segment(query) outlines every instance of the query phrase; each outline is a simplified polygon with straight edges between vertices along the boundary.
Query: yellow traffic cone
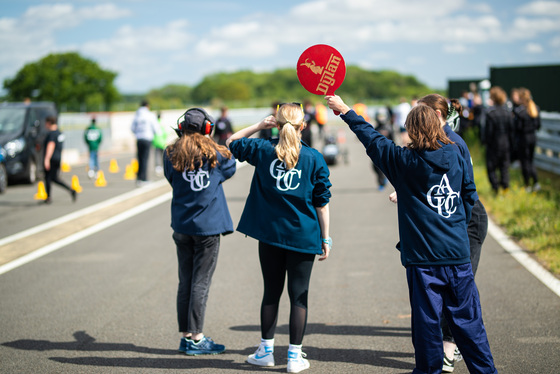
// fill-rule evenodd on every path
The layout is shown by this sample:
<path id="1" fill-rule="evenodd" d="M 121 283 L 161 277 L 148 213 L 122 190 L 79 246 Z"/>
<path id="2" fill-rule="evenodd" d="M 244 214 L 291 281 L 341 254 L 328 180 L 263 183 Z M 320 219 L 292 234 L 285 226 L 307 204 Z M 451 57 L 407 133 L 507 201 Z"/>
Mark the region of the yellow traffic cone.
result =
<path id="1" fill-rule="evenodd" d="M 79 182 L 79 180 L 77 176 L 75 175 L 72 176 L 71 188 L 77 192 L 77 193 L 81 193 L 82 192 L 82 188 Z"/>
<path id="2" fill-rule="evenodd" d="M 44 182 L 40 181 L 39 183 L 38 181 L 38 190 L 34 197 L 35 200 L 46 200 L 48 196 L 47 195 L 45 187 Z"/>
<path id="3" fill-rule="evenodd" d="M 68 163 L 64 162 L 62 162 L 61 167 L 61 171 L 64 172 L 69 172 L 71 171 L 71 167 Z"/>
<path id="4" fill-rule="evenodd" d="M 105 187 L 107 184 L 107 182 L 104 176 L 104 175 L 103 171 L 98 171 L 98 176 L 96 180 L 94 185 L 97 187 Z"/>
<path id="5" fill-rule="evenodd" d="M 139 167 L 137 159 L 132 159 L 131 162 L 132 167 L 132 171 L 135 173 L 139 173 L 138 172 Z"/>
<path id="6" fill-rule="evenodd" d="M 118 173 L 119 171 L 119 167 L 117 163 L 116 159 L 111 159 L 109 168 L 109 172 L 112 173 Z"/>
<path id="7" fill-rule="evenodd" d="M 128 165 L 127 164 L 126 169 L 124 176 L 124 179 L 127 180 L 132 180 L 136 179 L 136 174 L 133 169 L 133 165 Z"/>

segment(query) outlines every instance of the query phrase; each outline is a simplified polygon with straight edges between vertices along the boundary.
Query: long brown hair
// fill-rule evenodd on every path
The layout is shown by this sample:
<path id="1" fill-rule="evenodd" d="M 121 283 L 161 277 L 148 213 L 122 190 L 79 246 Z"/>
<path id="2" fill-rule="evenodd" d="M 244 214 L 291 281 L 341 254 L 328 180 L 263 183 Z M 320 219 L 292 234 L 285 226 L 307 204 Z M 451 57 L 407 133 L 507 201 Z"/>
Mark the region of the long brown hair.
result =
<path id="1" fill-rule="evenodd" d="M 217 144 L 213 139 L 198 133 L 187 131 L 172 144 L 168 147 L 166 151 L 172 163 L 174 169 L 178 171 L 192 171 L 201 168 L 206 161 L 212 169 L 217 166 L 218 160 L 217 151 L 226 158 L 230 159 L 232 155 L 228 148 Z"/>
<path id="2" fill-rule="evenodd" d="M 288 170 L 289 170 L 296 166 L 299 158 L 301 144 L 299 130 L 305 125 L 304 118 L 304 113 L 301 105 L 295 104 L 285 104 L 280 106 L 276 115 L 277 122 L 280 127 L 279 134 L 279 141 L 275 148 L 278 159 L 283 162 Z"/>
<path id="3" fill-rule="evenodd" d="M 407 145 L 411 148 L 418 150 L 435 150 L 441 148 L 441 143 L 446 144 L 454 144 L 446 135 L 441 125 L 437 115 L 434 109 L 427 105 L 416 105 L 409 113 L 406 119 L 405 125 L 411 142 Z"/>

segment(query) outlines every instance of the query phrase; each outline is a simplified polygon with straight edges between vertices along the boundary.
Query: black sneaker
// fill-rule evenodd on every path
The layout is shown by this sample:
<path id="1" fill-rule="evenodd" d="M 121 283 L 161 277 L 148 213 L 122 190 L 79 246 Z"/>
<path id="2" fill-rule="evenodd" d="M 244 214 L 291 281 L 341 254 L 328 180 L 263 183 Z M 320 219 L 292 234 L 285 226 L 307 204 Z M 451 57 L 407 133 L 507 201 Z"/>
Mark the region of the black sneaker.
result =
<path id="1" fill-rule="evenodd" d="M 204 337 L 197 343 L 192 340 L 187 340 L 187 348 L 185 353 L 188 355 L 198 355 L 213 354 L 217 354 L 221 353 L 225 351 L 225 346 L 223 345 L 214 343 L 209 337 Z"/>
<path id="2" fill-rule="evenodd" d="M 444 373 L 452 373 L 454 370 L 454 365 L 455 361 L 454 359 L 450 359 L 444 354 L 443 364 L 442 371 Z"/>

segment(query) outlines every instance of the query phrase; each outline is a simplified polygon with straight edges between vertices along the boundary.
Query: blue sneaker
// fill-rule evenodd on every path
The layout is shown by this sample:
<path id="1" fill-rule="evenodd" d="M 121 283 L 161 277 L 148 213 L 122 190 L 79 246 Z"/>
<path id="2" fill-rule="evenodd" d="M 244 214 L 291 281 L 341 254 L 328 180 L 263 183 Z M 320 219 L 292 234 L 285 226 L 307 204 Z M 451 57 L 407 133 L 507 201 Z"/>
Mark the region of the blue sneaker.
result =
<path id="1" fill-rule="evenodd" d="M 203 337 L 197 344 L 192 340 L 187 340 L 187 345 L 185 353 L 188 355 L 192 355 L 194 356 L 198 355 L 211 354 L 219 354 L 225 352 L 225 346 L 223 345 L 214 343 L 211 339 L 207 337 Z"/>
<path id="2" fill-rule="evenodd" d="M 189 339 L 185 337 L 183 337 L 182 339 L 181 337 L 180 345 L 178 349 L 180 352 L 185 353 L 186 353 L 187 349 L 187 347 Z"/>

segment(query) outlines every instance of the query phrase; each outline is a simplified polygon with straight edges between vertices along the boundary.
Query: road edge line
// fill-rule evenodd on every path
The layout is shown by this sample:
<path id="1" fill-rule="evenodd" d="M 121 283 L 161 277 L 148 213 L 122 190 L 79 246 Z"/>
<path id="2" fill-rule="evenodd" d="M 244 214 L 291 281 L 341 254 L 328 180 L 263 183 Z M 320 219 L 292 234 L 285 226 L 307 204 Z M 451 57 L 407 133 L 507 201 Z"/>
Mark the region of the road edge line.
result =
<path id="1" fill-rule="evenodd" d="M 504 233 L 499 226 L 494 223 L 490 218 L 488 221 L 488 231 L 491 235 L 500 245 L 508 253 L 515 259 L 542 283 L 546 286 L 558 296 L 560 297 L 560 280 L 558 279 L 546 269 L 531 257 L 519 246 Z"/>

